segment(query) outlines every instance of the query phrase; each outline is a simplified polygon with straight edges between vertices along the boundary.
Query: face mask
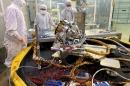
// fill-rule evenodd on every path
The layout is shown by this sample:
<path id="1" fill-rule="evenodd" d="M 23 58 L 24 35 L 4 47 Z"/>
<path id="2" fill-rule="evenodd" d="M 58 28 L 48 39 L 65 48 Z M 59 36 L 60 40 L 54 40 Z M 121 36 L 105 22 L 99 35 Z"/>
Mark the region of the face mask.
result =
<path id="1" fill-rule="evenodd" d="M 44 15 L 48 12 L 45 10 L 40 10 L 40 13 Z"/>
<path id="2" fill-rule="evenodd" d="M 66 7 L 66 10 L 70 11 L 71 9 L 71 7 Z"/>

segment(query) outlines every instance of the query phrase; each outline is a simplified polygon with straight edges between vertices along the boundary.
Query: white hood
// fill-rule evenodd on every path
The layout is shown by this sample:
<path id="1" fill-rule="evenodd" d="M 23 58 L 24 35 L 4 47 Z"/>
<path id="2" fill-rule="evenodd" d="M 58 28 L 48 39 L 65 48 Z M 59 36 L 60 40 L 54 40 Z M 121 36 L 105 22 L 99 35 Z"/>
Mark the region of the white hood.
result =
<path id="1" fill-rule="evenodd" d="M 18 7 L 22 7 L 26 5 L 26 4 L 25 0 L 13 0 L 13 3 L 17 5 Z"/>

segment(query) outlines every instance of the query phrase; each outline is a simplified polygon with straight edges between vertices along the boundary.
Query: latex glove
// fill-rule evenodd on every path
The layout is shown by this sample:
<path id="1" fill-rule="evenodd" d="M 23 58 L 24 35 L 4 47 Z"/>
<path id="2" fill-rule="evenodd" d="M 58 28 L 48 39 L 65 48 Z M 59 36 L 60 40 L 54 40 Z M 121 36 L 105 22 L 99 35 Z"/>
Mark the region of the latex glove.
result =
<path id="1" fill-rule="evenodd" d="M 20 41 L 22 42 L 23 46 L 27 46 L 27 39 L 25 37 L 21 37 Z"/>

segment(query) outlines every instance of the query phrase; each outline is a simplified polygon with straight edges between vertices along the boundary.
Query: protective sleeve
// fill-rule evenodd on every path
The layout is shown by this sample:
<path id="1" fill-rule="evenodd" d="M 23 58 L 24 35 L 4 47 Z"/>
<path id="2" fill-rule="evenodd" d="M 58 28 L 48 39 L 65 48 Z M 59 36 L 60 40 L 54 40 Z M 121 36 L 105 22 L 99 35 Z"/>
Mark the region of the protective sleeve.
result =
<path id="1" fill-rule="evenodd" d="M 6 32 L 5 33 L 12 38 L 12 37 L 17 39 L 20 40 L 21 40 L 21 36 L 20 35 L 17 31 L 17 14 L 15 9 L 8 9 L 5 14 L 5 21 L 6 25 L 5 23 L 6 27 Z"/>
<path id="2" fill-rule="evenodd" d="M 49 15 L 49 21 L 52 26 L 55 26 L 55 24 L 50 14 Z"/>
<path id="3" fill-rule="evenodd" d="M 38 25 L 38 18 L 39 16 L 37 12 L 34 22 L 35 25 Z"/>
<path id="4" fill-rule="evenodd" d="M 74 13 L 77 13 L 77 9 L 76 8 L 72 8 Z"/>
<path id="5" fill-rule="evenodd" d="M 65 18 L 66 13 L 65 15 L 65 9 L 61 11 L 61 13 L 60 20 L 64 20 Z"/>
<path id="6" fill-rule="evenodd" d="M 76 21 L 75 17 L 76 19 L 75 15 L 76 17 L 77 9 L 76 8 L 72 8 L 73 14 L 72 12 L 73 18 L 73 20 L 71 21 L 75 22 Z"/>

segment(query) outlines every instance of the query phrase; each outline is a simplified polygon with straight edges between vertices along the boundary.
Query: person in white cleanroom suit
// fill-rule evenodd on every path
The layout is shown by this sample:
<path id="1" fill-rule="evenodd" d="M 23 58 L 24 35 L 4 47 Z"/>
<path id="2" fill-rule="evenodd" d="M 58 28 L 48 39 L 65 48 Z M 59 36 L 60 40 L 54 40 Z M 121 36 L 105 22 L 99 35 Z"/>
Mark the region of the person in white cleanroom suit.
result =
<path id="1" fill-rule="evenodd" d="M 62 10 L 61 15 L 61 20 L 67 20 L 69 22 L 73 22 L 74 24 L 75 20 L 75 15 L 77 11 L 76 8 L 73 8 L 71 2 L 72 1 L 66 1 L 65 4 L 66 7 Z"/>
<path id="2" fill-rule="evenodd" d="M 39 11 L 36 16 L 35 23 L 39 28 L 40 34 L 44 34 L 53 29 L 50 28 L 52 27 L 50 26 L 55 26 L 55 25 L 49 12 L 47 12 L 47 6 L 43 4 L 39 6 Z"/>
<path id="3" fill-rule="evenodd" d="M 5 12 L 5 27 L 6 27 L 4 40 L 4 44 L 7 51 L 7 59 L 6 57 L 5 62 L 4 64 L 8 67 L 10 68 L 11 66 L 12 61 L 14 58 L 18 53 L 19 52 L 25 47 L 27 46 L 27 30 L 24 17 L 22 10 L 22 7 L 26 5 L 26 4 L 25 0 L 12 0 L 12 1 L 11 5 L 8 6 Z"/>

